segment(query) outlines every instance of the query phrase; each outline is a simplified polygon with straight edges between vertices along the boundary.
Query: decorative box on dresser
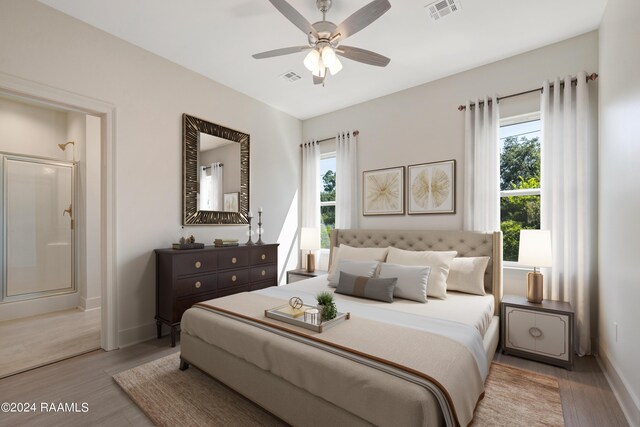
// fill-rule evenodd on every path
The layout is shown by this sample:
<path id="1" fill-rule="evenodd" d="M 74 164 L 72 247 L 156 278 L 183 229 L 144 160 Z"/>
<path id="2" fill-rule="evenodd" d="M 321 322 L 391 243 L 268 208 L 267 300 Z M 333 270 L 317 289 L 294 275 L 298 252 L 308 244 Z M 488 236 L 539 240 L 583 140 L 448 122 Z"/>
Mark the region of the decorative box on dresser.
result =
<path id="1" fill-rule="evenodd" d="M 262 244 L 264 245 L 221 247 L 208 246 L 203 249 L 186 250 L 156 249 L 156 321 L 158 338 L 160 338 L 163 323 L 171 327 L 171 347 L 175 346 L 176 331 L 184 312 L 194 304 L 198 302 L 246 291 L 251 291 L 277 285 L 278 276 L 277 271 L 278 266 L 277 255 L 278 244 Z"/>
<path id="2" fill-rule="evenodd" d="M 502 352 L 556 365 L 571 369 L 573 364 L 574 350 L 574 311 L 569 303 L 544 299 L 542 303 L 530 303 L 525 297 L 509 295 L 505 295 L 502 300 L 501 307 L 501 331 Z"/>

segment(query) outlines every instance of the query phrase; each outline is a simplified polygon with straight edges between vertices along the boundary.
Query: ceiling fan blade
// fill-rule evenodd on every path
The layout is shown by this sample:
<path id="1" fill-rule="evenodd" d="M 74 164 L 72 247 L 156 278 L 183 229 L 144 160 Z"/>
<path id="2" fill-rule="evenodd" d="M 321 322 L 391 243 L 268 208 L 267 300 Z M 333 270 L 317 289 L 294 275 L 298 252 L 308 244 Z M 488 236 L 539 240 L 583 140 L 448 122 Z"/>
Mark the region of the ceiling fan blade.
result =
<path id="1" fill-rule="evenodd" d="M 379 18 L 391 8 L 391 5 L 388 0 L 374 0 L 355 12 L 341 23 L 332 34 L 332 38 L 343 40 L 361 30 Z"/>
<path id="2" fill-rule="evenodd" d="M 310 33 L 313 34 L 317 39 L 317 33 L 309 21 L 294 8 L 285 0 L 269 0 L 274 7 L 282 14 L 292 23 L 307 35 Z"/>
<path id="3" fill-rule="evenodd" d="M 261 59 L 268 58 L 285 55 L 296 53 L 312 49 L 311 47 L 307 46 L 298 46 L 294 47 L 290 47 L 277 49 L 259 53 L 258 53 L 251 56 L 256 59 Z"/>
<path id="4" fill-rule="evenodd" d="M 336 50 L 336 54 L 349 59 L 366 64 L 375 66 L 384 67 L 389 64 L 390 60 L 391 59 L 384 56 L 371 51 L 355 47 L 340 45 Z"/>

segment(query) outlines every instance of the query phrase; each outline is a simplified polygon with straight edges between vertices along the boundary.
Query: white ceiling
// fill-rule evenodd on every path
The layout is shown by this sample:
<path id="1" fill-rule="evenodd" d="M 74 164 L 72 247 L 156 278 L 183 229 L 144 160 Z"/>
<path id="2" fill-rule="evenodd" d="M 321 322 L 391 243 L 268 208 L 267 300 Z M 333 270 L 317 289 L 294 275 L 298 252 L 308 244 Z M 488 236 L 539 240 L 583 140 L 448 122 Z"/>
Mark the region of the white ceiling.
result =
<path id="1" fill-rule="evenodd" d="M 387 68 L 374 67 L 343 59 L 344 68 L 338 75 L 328 77 L 325 87 L 313 85 L 310 73 L 303 66 L 304 53 L 256 61 L 251 55 L 262 51 L 306 44 L 306 36 L 285 18 L 266 0 L 40 0 L 41 2 L 134 44 L 299 118 L 306 119 L 424 83 L 578 35 L 598 28 L 607 0 L 461 0 L 462 12 L 432 22 L 423 6 L 431 0 L 390 0 L 392 8 L 377 21 L 348 39 L 345 44 L 372 50 L 392 58 Z M 334 0 L 334 5 L 327 15 L 327 20 L 338 23 L 371 0 Z M 313 0 L 288 0 L 312 23 L 322 19 Z M 294 71 L 304 77 L 291 84 L 278 76 L 288 71 Z"/>

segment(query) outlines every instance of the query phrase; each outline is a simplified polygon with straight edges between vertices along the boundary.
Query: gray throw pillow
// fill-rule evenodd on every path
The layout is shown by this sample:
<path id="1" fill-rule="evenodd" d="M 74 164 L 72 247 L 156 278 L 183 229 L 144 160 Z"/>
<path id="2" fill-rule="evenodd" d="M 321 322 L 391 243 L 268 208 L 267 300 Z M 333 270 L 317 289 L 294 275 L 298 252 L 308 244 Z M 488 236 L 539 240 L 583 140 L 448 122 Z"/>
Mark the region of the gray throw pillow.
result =
<path id="1" fill-rule="evenodd" d="M 343 272 L 340 272 L 339 282 L 335 292 L 337 293 L 392 303 L 393 301 L 393 293 L 397 280 L 396 278 L 376 279 L 363 276 L 358 276 Z"/>

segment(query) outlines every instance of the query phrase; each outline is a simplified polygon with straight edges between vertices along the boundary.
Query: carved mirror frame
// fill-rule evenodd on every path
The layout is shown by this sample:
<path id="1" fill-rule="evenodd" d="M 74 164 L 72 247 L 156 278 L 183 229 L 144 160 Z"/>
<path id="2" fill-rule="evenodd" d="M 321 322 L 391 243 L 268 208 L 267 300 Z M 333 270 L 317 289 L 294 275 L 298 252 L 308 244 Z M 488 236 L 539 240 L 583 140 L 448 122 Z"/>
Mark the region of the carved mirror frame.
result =
<path id="1" fill-rule="evenodd" d="M 183 114 L 183 225 L 233 225 L 248 224 L 247 215 L 249 211 L 249 151 L 250 135 L 185 114 Z M 239 143 L 240 147 L 240 188 L 238 212 L 210 211 L 200 211 L 197 204 L 198 186 L 198 135 L 201 132 Z"/>

